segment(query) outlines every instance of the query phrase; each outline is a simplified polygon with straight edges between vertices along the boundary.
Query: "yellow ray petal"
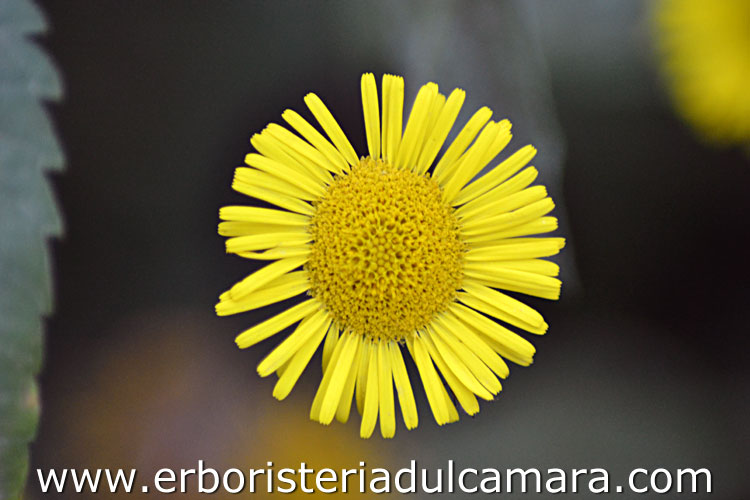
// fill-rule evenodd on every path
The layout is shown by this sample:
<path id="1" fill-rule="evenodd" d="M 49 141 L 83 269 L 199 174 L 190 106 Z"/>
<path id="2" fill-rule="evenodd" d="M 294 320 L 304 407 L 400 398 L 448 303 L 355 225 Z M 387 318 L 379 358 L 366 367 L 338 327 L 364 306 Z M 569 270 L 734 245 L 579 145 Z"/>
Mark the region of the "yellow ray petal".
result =
<path id="1" fill-rule="evenodd" d="M 443 359 L 432 342 L 428 337 L 424 337 L 423 339 L 430 355 L 445 379 L 461 406 L 468 415 L 475 415 L 480 409 L 478 401 L 474 393 L 465 386 L 460 381 L 448 367 L 446 362 Z"/>
<path id="2" fill-rule="evenodd" d="M 337 408 L 335 418 L 342 423 L 347 423 L 351 410 L 352 402 L 359 365 L 359 355 L 364 343 L 365 342 L 360 336 L 357 340 L 355 353 L 351 367 L 346 379 L 343 391 Z"/>
<path id="3" fill-rule="evenodd" d="M 320 303 L 315 299 L 310 299 L 288 309 L 285 311 L 264 321 L 241 333 L 236 337 L 235 341 L 239 348 L 246 348 L 274 335 L 285 328 L 306 317 L 322 307 Z"/>
<path id="4" fill-rule="evenodd" d="M 533 363 L 533 356 L 524 356 L 510 349 L 495 339 L 488 337 L 484 337 L 484 339 L 492 349 L 496 351 L 503 358 L 520 366 L 528 366 Z"/>
<path id="5" fill-rule="evenodd" d="M 389 150 L 389 139 L 388 135 L 389 127 L 390 100 L 391 90 L 393 79 L 388 77 L 391 75 L 383 75 L 381 87 L 381 103 L 382 107 L 381 128 L 381 151 L 382 159 L 387 161 L 390 160 Z"/>
<path id="6" fill-rule="evenodd" d="M 481 195 L 498 186 L 517 172 L 527 164 L 536 154 L 536 150 L 532 145 L 527 145 L 517 151 L 505 160 L 500 163 L 487 173 L 461 189 L 461 190 L 455 198 L 454 204 L 459 205 L 467 202 Z"/>
<path id="7" fill-rule="evenodd" d="M 439 394 L 443 398 L 445 406 L 448 410 L 448 418 L 447 423 L 451 423 L 455 422 L 459 420 L 459 415 L 456 407 L 450 395 L 447 390 L 441 382 L 438 387 Z"/>
<path id="8" fill-rule="evenodd" d="M 327 169 L 334 173 L 339 174 L 348 169 L 348 165 L 346 161 L 339 151 L 321 134 L 301 116 L 291 109 L 287 109 L 282 114 L 282 118 L 319 151 L 328 159 Z"/>
<path id="9" fill-rule="evenodd" d="M 436 347 L 441 356 L 445 361 L 449 368 L 458 378 L 463 384 L 478 396 L 486 400 L 493 400 L 493 393 L 483 385 L 482 381 L 478 380 L 473 371 L 461 358 L 452 347 L 448 345 L 444 339 L 436 333 L 432 325 L 428 325 L 428 331 L 421 335 L 426 338 L 429 337 Z"/>
<path id="10" fill-rule="evenodd" d="M 306 341 L 302 345 L 287 363 L 276 384 L 273 391 L 273 397 L 279 400 L 285 399 L 291 391 L 323 339 L 326 332 L 326 328 L 320 328 Z"/>
<path id="11" fill-rule="evenodd" d="M 282 246 L 270 249 L 263 252 L 237 252 L 241 257 L 262 260 L 272 260 L 304 256 L 309 256 L 311 249 L 310 245 L 302 245 L 298 246 Z"/>
<path id="12" fill-rule="evenodd" d="M 226 206 L 219 209 L 219 216 L 222 220 L 282 225 L 302 227 L 307 227 L 310 223 L 310 217 L 303 215 L 279 210 L 250 206 Z"/>
<path id="13" fill-rule="evenodd" d="M 466 278 L 471 278 L 484 285 L 522 293 L 552 300 L 560 299 L 561 281 L 556 278 L 533 273 L 506 268 L 497 263 L 468 263 L 464 264 L 464 274 Z"/>
<path id="14" fill-rule="evenodd" d="M 277 147 L 286 154 L 308 170 L 313 177 L 325 184 L 329 184 L 333 179 L 327 167 L 329 162 L 322 153 L 314 148 L 308 143 L 291 132 L 287 129 L 275 123 L 270 123 L 263 133 L 270 135 L 275 142 Z"/>
<path id="15" fill-rule="evenodd" d="M 261 377 L 265 377 L 271 374 L 279 367 L 288 360 L 309 340 L 327 329 L 331 319 L 328 313 L 323 310 L 318 310 L 315 313 L 301 321 L 293 333 L 291 334 L 259 363 L 257 367 L 257 372 Z"/>
<path id="16" fill-rule="evenodd" d="M 560 268 L 556 263 L 541 259 L 520 259 L 518 260 L 511 260 L 499 262 L 496 262 L 495 265 L 509 269 L 543 275 L 551 277 L 555 277 L 559 275 Z"/>
<path id="17" fill-rule="evenodd" d="M 361 91 L 365 126 L 368 148 L 371 158 L 376 159 L 380 158 L 380 120 L 377 90 L 375 79 L 372 73 L 364 73 L 361 78 Z"/>
<path id="18" fill-rule="evenodd" d="M 541 314 L 532 308 L 520 301 L 488 287 L 468 281 L 462 285 L 466 293 L 459 293 L 457 298 L 462 302 L 467 305 L 503 321 L 533 333 L 544 334 L 547 330 L 547 326 Z"/>
<path id="19" fill-rule="evenodd" d="M 518 209 L 498 215 L 483 219 L 472 219 L 461 223 L 461 233 L 468 236 L 483 234 L 490 232 L 494 233 L 533 221 L 540 218 L 553 210 L 555 205 L 551 198 L 545 198 Z"/>
<path id="20" fill-rule="evenodd" d="M 292 184 L 296 187 L 305 191 L 308 195 L 305 199 L 315 200 L 325 193 L 325 185 L 321 182 L 305 171 L 301 172 L 283 163 L 259 154 L 251 153 L 245 156 L 245 163 L 281 180 Z"/>
<path id="21" fill-rule="evenodd" d="M 435 121 L 434 127 L 426 141 L 417 163 L 417 172 L 420 174 L 425 174 L 436 157 L 445 141 L 459 113 L 465 98 L 465 92 L 460 89 L 454 89 L 446 101 Z"/>
<path id="22" fill-rule="evenodd" d="M 491 146 L 499 144 L 497 138 L 500 137 L 502 146 L 510 140 L 509 127 L 503 126 L 505 122 L 489 122 L 482 131 L 475 142 L 458 161 L 451 165 L 446 166 L 446 173 L 441 184 L 444 188 L 444 199 L 452 204 L 458 192 L 473 178 L 479 173 L 486 163 L 482 163 L 492 151 Z"/>
<path id="23" fill-rule="evenodd" d="M 487 166 L 508 144 L 512 140 L 511 124 L 506 118 L 498 122 L 499 126 L 493 141 L 477 162 L 482 166 L 477 170 L 477 174 Z"/>
<path id="24" fill-rule="evenodd" d="M 450 167 L 453 170 L 445 176 L 444 181 L 446 184 L 460 172 L 464 172 L 462 183 L 465 185 L 477 176 L 486 166 L 491 161 L 497 156 L 512 139 L 512 134 L 510 133 L 511 123 L 507 120 L 503 120 L 495 124 L 491 129 L 494 137 L 489 143 L 477 149 L 478 141 L 468 150 Z M 473 152 L 473 158 L 468 155 Z M 451 204 L 459 205 L 455 201 Z M 485 128 L 490 127 L 491 122 Z"/>
<path id="25" fill-rule="evenodd" d="M 280 276 L 301 266 L 307 261 L 307 257 L 294 257 L 276 261 L 260 269 L 234 285 L 228 291 L 228 296 L 237 301 L 246 296 Z"/>
<path id="26" fill-rule="evenodd" d="M 509 313 L 497 304 L 492 304 L 482 300 L 468 293 L 459 292 L 456 298 L 462 303 L 478 311 L 512 325 L 534 334 L 541 335 L 546 334 L 549 325 L 543 321 L 537 325 L 533 325 L 526 322 Z M 470 281 L 471 286 L 483 286 L 475 282 Z M 511 298 L 502 293 L 503 297 Z"/>
<path id="27" fill-rule="evenodd" d="M 444 180 L 446 184 L 457 174 L 463 174 L 463 185 L 469 182 L 473 179 L 502 151 L 512 138 L 511 129 L 512 125 L 506 118 L 496 123 L 491 121 L 486 125 L 473 145 L 449 168 L 454 171 L 448 173 Z M 479 139 L 483 135 L 487 135 L 487 142 L 480 142 Z"/>
<path id="28" fill-rule="evenodd" d="M 548 196 L 545 186 L 537 185 L 483 204 L 468 204 L 457 209 L 455 213 L 457 217 L 463 221 L 476 221 L 512 211 L 543 199 Z"/>
<path id="29" fill-rule="evenodd" d="M 268 283 L 262 288 L 242 297 L 241 299 L 235 300 L 228 294 L 221 294 L 220 301 L 215 307 L 217 315 L 222 316 L 230 315 L 255 309 L 287 299 L 308 291 L 310 287 L 309 279 L 306 271 L 297 271 L 285 274 L 275 279 Z"/>
<path id="30" fill-rule="evenodd" d="M 298 176 L 308 178 L 316 183 L 325 186 L 326 184 L 325 180 L 318 177 L 314 171 L 302 160 L 301 156 L 296 153 L 282 142 L 266 127 L 262 132 L 255 134 L 251 137 L 251 145 L 263 156 L 284 165 Z M 271 124 L 277 127 L 281 127 L 275 124 Z"/>
<path id="31" fill-rule="evenodd" d="M 359 366 L 358 368 L 355 394 L 356 398 L 357 409 L 360 415 L 363 415 L 369 366 L 370 344 L 370 340 L 363 340 L 364 343 L 360 352 Z"/>
<path id="32" fill-rule="evenodd" d="M 538 176 L 538 172 L 536 168 L 532 166 L 525 169 L 510 179 L 504 182 L 483 194 L 473 199 L 456 209 L 456 215 L 462 217 L 481 211 L 486 207 L 526 189 Z"/>
<path id="33" fill-rule="evenodd" d="M 489 262 L 521 260 L 552 256 L 558 254 L 564 243 L 564 238 L 535 238 L 528 241 L 519 241 L 512 239 L 503 244 L 491 246 L 478 247 L 469 249 L 465 256 L 466 262 Z"/>
<path id="34" fill-rule="evenodd" d="M 355 151 L 342 130 L 331 113 L 319 97 L 313 93 L 310 93 L 305 96 L 304 100 L 308 107 L 323 129 L 327 134 L 335 146 L 351 166 L 358 164 L 359 160 Z"/>
<path id="35" fill-rule="evenodd" d="M 416 98 L 407 122 L 396 159 L 394 165 L 399 168 L 406 168 L 411 169 L 420 152 L 420 148 L 427 126 L 427 120 L 432 103 L 438 92 L 438 86 L 431 82 L 421 87 Z"/>
<path id="36" fill-rule="evenodd" d="M 383 77 L 382 92 L 382 106 L 383 110 L 382 131 L 382 150 L 383 158 L 392 163 L 394 163 L 397 156 L 401 141 L 403 131 L 402 127 L 403 115 L 404 91 L 404 82 L 403 78 L 398 76 L 385 74 Z"/>
<path id="37" fill-rule="evenodd" d="M 337 342 L 328 365 L 326 369 L 311 406 L 310 416 L 311 420 L 320 421 L 320 412 L 325 394 L 331 381 L 342 352 L 345 345 L 346 335 L 342 335 L 338 342 Z"/>
<path id="38" fill-rule="evenodd" d="M 455 302 L 447 312 L 454 315 L 460 321 L 472 327 L 483 335 L 496 341 L 525 359 L 532 359 L 535 352 L 534 346 L 529 342 L 515 333 L 498 324 L 492 320 L 473 310 Z"/>
<path id="39" fill-rule="evenodd" d="M 284 372 L 289 365 L 291 360 L 292 359 L 288 360 L 278 368 L 277 367 L 276 374 L 279 379 L 280 378 L 282 377 Z"/>
<path id="40" fill-rule="evenodd" d="M 449 167 L 453 165 L 461 156 L 490 118 L 493 112 L 487 107 L 482 107 L 472 116 L 448 148 L 436 166 L 433 172 L 433 177 L 438 183 L 442 185 L 450 171 Z"/>
<path id="41" fill-rule="evenodd" d="M 487 343 L 469 327 L 459 322 L 455 321 L 455 317 L 447 314 L 436 316 L 433 325 L 436 331 L 444 338 L 452 337 L 456 341 L 462 343 L 496 374 L 502 378 L 506 378 L 509 374 L 509 369 L 507 365 Z M 454 351 L 459 352 L 455 348 Z"/>
<path id="42" fill-rule="evenodd" d="M 559 237 L 518 237 L 510 239 L 504 239 L 494 245 L 498 247 L 505 245 L 528 244 L 545 242 L 554 242 L 557 246 L 559 250 L 565 247 L 566 242 L 565 238 Z"/>
<path id="43" fill-rule="evenodd" d="M 265 233 L 234 237 L 230 238 L 226 240 L 226 249 L 227 253 L 233 253 L 248 252 L 269 249 L 279 247 L 295 247 L 303 245 L 311 241 L 311 235 L 299 232 L 283 232 L 281 233 Z"/>
<path id="44" fill-rule="evenodd" d="M 404 361 L 398 343 L 390 340 L 389 345 L 390 357 L 393 374 L 403 418 L 405 426 L 409 429 L 417 428 L 418 423 L 418 414 L 415 400 Z"/>
<path id="45" fill-rule="evenodd" d="M 407 339 L 407 343 L 417 366 L 433 415 L 438 425 L 443 425 L 449 422 L 450 418 L 448 405 L 440 390 L 442 384 L 429 355 L 423 341 L 418 334 L 411 339 Z"/>
<path id="46" fill-rule="evenodd" d="M 310 216 L 314 213 L 313 207 L 309 204 L 298 198 L 279 193 L 266 187 L 247 183 L 235 177 L 232 184 L 232 188 L 236 191 L 251 197 L 260 199 L 291 211 Z"/>
<path id="47" fill-rule="evenodd" d="M 426 120 L 424 130 L 419 140 L 416 150 L 417 156 L 410 159 L 409 168 L 416 173 L 422 175 L 427 171 L 429 165 L 421 166 L 420 159 L 423 155 L 427 146 L 428 142 L 431 138 L 433 130 L 437 124 L 437 121 L 446 103 L 446 96 L 438 92 L 432 102 Z"/>
<path id="48" fill-rule="evenodd" d="M 336 323 L 332 323 L 329 328 L 327 336 L 326 336 L 322 354 L 322 372 L 325 373 L 336 345 L 339 339 L 339 329 Z"/>
<path id="49" fill-rule="evenodd" d="M 374 430 L 377 419 L 379 403 L 378 370 L 378 352 L 376 346 L 370 342 L 369 349 L 366 391 L 364 405 L 360 429 L 360 437 L 365 439 L 370 437 Z"/>
<path id="50" fill-rule="evenodd" d="M 492 233 L 487 233 L 471 236 L 464 235 L 464 240 L 472 247 L 488 246 L 500 244 L 504 242 L 509 238 L 513 238 L 519 236 L 526 236 L 551 232 L 558 228 L 558 222 L 556 217 L 547 216 L 505 230 Z"/>
<path id="51" fill-rule="evenodd" d="M 392 438 L 395 434 L 395 413 L 392 374 L 391 360 L 387 344 L 387 341 L 380 339 L 378 343 L 378 376 L 379 398 L 380 424 L 381 434 L 383 438 Z"/>
<path id="52" fill-rule="evenodd" d="M 309 238 L 308 228 L 303 226 L 296 226 L 237 221 L 225 221 L 218 224 L 218 232 L 221 236 L 230 237 L 254 235 L 269 233 L 286 233 L 293 232 L 302 235 L 307 235 Z"/>
<path id="53" fill-rule="evenodd" d="M 275 192 L 286 196 L 303 200 L 311 200 L 316 198 L 314 196 L 290 182 L 253 167 L 236 167 L 234 175 L 234 182 L 238 184 L 249 185 L 255 188 L 261 188 Z"/>
<path id="54" fill-rule="evenodd" d="M 349 375 L 360 340 L 359 336 L 350 333 L 345 335 L 343 342 L 345 343 L 336 365 L 332 367 L 334 371 L 332 375 L 325 394 L 320 411 L 320 422 L 326 425 L 332 421 L 338 407 L 347 380 L 347 376 Z"/>

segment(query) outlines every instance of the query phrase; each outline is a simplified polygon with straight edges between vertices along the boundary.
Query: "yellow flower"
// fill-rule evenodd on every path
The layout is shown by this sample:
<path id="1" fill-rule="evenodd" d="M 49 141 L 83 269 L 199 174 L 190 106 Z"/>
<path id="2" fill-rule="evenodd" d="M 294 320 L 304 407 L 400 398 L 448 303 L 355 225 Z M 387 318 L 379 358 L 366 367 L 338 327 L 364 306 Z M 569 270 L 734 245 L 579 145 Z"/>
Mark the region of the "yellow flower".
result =
<path id="1" fill-rule="evenodd" d="M 746 0 L 665 0 L 655 4 L 654 23 L 656 41 L 662 61 L 663 68 L 677 110 L 704 139 L 721 144 L 750 144 L 750 25 L 750 3 Z"/>
<path id="2" fill-rule="evenodd" d="M 403 355 L 407 351 L 414 360 L 436 422 L 440 425 L 458 420 L 458 412 L 442 381 L 447 383 L 464 411 L 473 416 L 479 409 L 477 397 L 492 401 L 509 371 L 504 359 L 527 367 L 536 351 L 531 343 L 489 317 L 535 334 L 544 334 L 548 328 L 540 313 L 495 288 L 551 299 L 560 298 L 559 266 L 542 258 L 557 254 L 564 244 L 564 238 L 530 237 L 557 229 L 557 219 L 546 215 L 555 207 L 543 186 L 528 187 L 537 177 L 537 169 L 526 166 L 537 150 L 525 145 L 475 181 L 471 181 L 510 142 L 510 122 L 490 120 L 492 112 L 484 106 L 475 113 L 435 164 L 437 157 L 461 109 L 466 93 L 457 88 L 446 98 L 432 82 L 421 87 L 406 125 L 402 127 L 404 86 L 402 77 L 384 75 L 380 103 L 373 74 L 364 74 L 360 83 L 369 156 L 359 158 L 329 110 L 314 93 L 303 99 L 328 139 L 294 110 L 286 110 L 281 117 L 300 135 L 273 123 L 250 140 L 257 152 L 245 156 L 248 167 L 237 167 L 233 189 L 284 209 L 243 206 L 222 207 L 218 232 L 227 238 L 227 251 L 247 258 L 273 260 L 223 293 L 215 309 L 219 315 L 237 314 L 306 293 L 304 301 L 238 335 L 236 343 L 245 349 L 298 322 L 295 330 L 257 366 L 260 376 L 279 375 L 272 395 L 284 400 L 322 343 L 323 377 L 312 404 L 311 418 L 324 424 L 348 420 L 353 398 L 362 417 L 360 435 L 366 438 L 372 435 L 379 414 L 381 434 L 388 439 L 395 434 L 394 384 L 406 428 L 417 427 L 418 414 Z"/>

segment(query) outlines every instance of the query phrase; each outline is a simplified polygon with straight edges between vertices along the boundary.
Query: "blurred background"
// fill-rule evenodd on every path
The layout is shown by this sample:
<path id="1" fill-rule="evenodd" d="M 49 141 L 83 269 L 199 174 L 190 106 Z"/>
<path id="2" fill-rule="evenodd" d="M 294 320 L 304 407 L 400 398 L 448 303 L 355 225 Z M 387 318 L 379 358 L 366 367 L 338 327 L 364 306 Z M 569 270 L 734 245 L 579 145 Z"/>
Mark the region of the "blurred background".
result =
<path id="1" fill-rule="evenodd" d="M 745 317 L 750 296 L 746 237 L 750 228 L 750 157 L 742 146 L 716 146 L 700 137 L 675 108 L 654 39 L 654 1 L 352 2 L 42 1 L 51 30 L 40 41 L 63 73 L 65 100 L 49 107 L 67 158 L 67 172 L 53 178 L 67 232 L 53 244 L 57 310 L 48 323 L 41 387 L 42 415 L 38 436 L 32 448 L 32 468 L 136 467 L 144 480 L 160 467 L 195 467 L 200 458 L 213 468 L 260 468 L 268 461 L 293 466 L 303 461 L 318 467 L 356 467 L 359 461 L 396 470 L 415 458 L 423 467 L 444 467 L 451 458 L 461 467 L 607 468 L 613 484 L 624 484 L 631 468 L 710 468 L 715 499 L 749 498 L 750 386 Z M 279 307 L 218 319 L 212 310 L 219 293 L 250 272 L 256 264 L 227 254 L 216 230 L 219 206 L 244 202 L 230 187 L 233 170 L 250 150 L 249 137 L 290 107 L 304 113 L 303 95 L 313 90 L 327 103 L 359 152 L 365 151 L 358 78 L 365 71 L 405 75 L 407 104 L 425 81 L 436 81 L 445 92 L 459 85 L 468 93 L 458 124 L 484 104 L 515 124 L 509 152 L 531 142 L 540 150 L 534 162 L 558 204 L 562 235 L 570 241 L 559 260 L 564 270 L 561 302 L 532 301 L 551 325 L 548 335 L 532 339 L 538 350 L 531 368 L 515 367 L 496 402 L 483 403 L 479 415 L 442 428 L 433 423 L 422 388 L 416 389 L 421 423 L 413 432 L 399 426 L 394 440 L 358 439 L 359 419 L 325 428 L 307 418 L 321 370 L 316 357 L 287 401 L 272 399 L 273 380 L 258 378 L 254 367 L 278 340 L 240 352 L 233 336 Z M 36 482 L 30 484 L 28 498 L 41 498 Z"/>

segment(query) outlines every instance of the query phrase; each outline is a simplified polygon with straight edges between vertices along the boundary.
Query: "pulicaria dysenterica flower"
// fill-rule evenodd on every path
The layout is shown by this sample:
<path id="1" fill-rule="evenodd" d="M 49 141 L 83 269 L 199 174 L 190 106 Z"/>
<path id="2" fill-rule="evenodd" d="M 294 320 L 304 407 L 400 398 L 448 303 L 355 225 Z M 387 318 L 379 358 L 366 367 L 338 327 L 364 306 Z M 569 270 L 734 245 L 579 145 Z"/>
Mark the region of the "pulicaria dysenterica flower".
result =
<path id="1" fill-rule="evenodd" d="M 311 418 L 324 424 L 348 420 L 353 398 L 361 417 L 360 436 L 371 437 L 379 416 L 381 435 L 394 437 L 396 427 L 394 385 L 406 428 L 417 427 L 418 413 L 403 354 L 408 353 L 415 364 L 435 420 L 441 425 L 460 418 L 445 382 L 464 411 L 472 416 L 480 410 L 477 398 L 493 400 L 510 371 L 505 360 L 527 367 L 536 353 L 532 344 L 502 324 L 543 335 L 549 327 L 538 312 L 499 289 L 555 300 L 560 296 L 559 266 L 542 258 L 557 254 L 564 244 L 564 238 L 535 236 L 557 229 L 557 220 L 548 215 L 555 207 L 544 186 L 531 186 L 538 171 L 528 164 L 537 151 L 530 145 L 514 152 L 481 177 L 475 178 L 511 141 L 511 125 L 507 120 L 491 121 L 492 112 L 486 106 L 475 112 L 437 161 L 438 156 L 462 106 L 465 92 L 455 88 L 447 98 L 433 82 L 421 87 L 403 128 L 404 79 L 385 74 L 379 99 L 374 75 L 364 74 L 361 87 L 368 155 L 359 157 L 327 107 L 315 93 L 303 99 L 325 135 L 296 112 L 288 109 L 281 115 L 291 129 L 272 123 L 250 140 L 256 151 L 245 156 L 246 167 L 236 168 L 233 189 L 279 207 L 229 206 L 220 209 L 219 233 L 227 238 L 226 251 L 248 258 L 273 261 L 223 292 L 215 309 L 219 315 L 239 314 L 306 293 L 303 301 L 239 334 L 235 342 L 244 349 L 297 324 L 293 331 L 258 364 L 257 371 L 263 377 L 278 374 L 273 396 L 284 400 L 322 343 L 323 377 L 312 403 Z"/>
<path id="2" fill-rule="evenodd" d="M 750 27 L 750 2 L 746 0 L 720 0 L 708 2 L 701 0 L 663 0 L 654 3 L 654 32 L 663 68 L 675 106 L 678 111 L 703 139 L 720 144 L 750 145 Z"/>

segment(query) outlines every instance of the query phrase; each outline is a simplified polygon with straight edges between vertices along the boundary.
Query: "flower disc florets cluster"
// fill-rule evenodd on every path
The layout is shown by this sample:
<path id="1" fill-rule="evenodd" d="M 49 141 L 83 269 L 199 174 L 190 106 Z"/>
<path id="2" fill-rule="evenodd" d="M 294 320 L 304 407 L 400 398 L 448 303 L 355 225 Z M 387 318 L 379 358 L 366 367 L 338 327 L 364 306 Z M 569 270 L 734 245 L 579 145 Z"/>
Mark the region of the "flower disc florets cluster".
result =
<path id="1" fill-rule="evenodd" d="M 459 236 L 458 224 L 451 207 L 444 201 L 438 184 L 428 177 L 393 167 L 381 160 L 374 160 L 368 157 L 352 168 L 351 172 L 335 179 L 317 205 L 310 228 L 313 239 L 311 253 L 306 268 L 310 279 L 312 295 L 322 301 L 342 328 L 376 338 L 402 340 L 406 334 L 422 329 L 435 314 L 446 309 L 461 286 L 464 245 Z"/>

